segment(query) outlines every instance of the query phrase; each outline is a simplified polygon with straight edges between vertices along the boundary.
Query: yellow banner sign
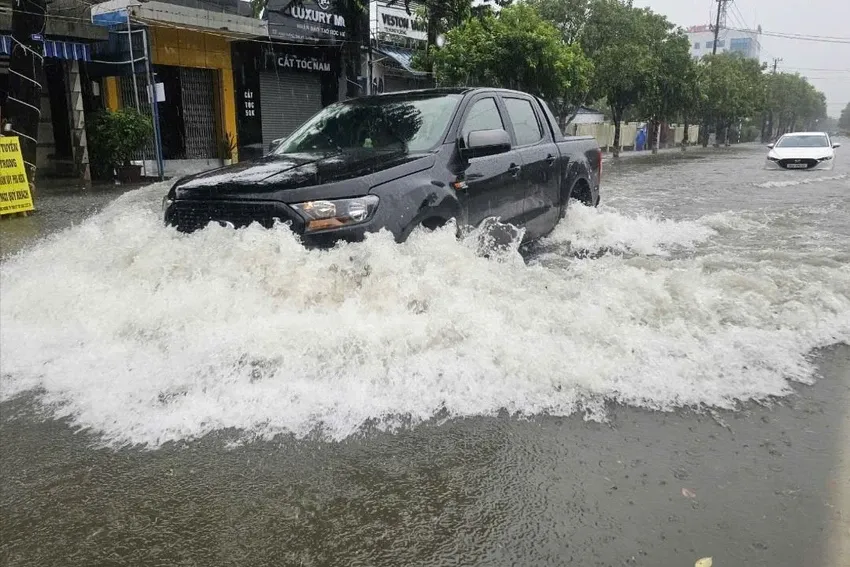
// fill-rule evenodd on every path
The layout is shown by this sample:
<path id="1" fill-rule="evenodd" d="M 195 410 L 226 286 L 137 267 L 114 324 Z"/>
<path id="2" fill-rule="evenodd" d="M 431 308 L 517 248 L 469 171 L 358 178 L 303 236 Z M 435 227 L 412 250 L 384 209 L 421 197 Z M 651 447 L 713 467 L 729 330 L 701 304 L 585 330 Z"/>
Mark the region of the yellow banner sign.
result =
<path id="1" fill-rule="evenodd" d="M 34 206 L 28 183 L 23 161 L 18 137 L 0 137 L 0 215 L 34 210 Z"/>

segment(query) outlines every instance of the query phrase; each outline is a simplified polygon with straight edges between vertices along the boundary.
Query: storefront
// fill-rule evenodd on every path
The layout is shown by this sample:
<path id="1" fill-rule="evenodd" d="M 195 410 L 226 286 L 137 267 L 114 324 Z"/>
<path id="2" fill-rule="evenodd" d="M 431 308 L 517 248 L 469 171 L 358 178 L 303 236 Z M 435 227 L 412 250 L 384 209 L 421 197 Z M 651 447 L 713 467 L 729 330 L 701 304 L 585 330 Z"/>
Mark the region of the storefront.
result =
<path id="1" fill-rule="evenodd" d="M 158 137 L 165 176 L 220 166 L 224 159 L 239 160 L 238 152 L 227 154 L 227 139 L 237 141 L 236 105 L 230 43 L 238 39 L 260 35 L 265 28 L 260 21 L 233 13 L 236 8 L 221 2 L 221 12 L 174 5 L 166 12 L 147 4 L 134 4 L 128 0 L 113 0 L 92 7 L 93 21 L 109 28 L 109 43 L 98 46 L 97 59 L 108 62 L 98 65 L 107 108 L 138 107 L 142 113 L 158 118 Z M 147 175 L 158 171 L 155 139 L 138 155 Z M 131 46 L 127 41 L 127 16 L 133 29 Z"/>
<path id="2" fill-rule="evenodd" d="M 373 40 L 372 75 L 373 91 L 379 93 L 433 87 L 434 82 L 430 74 L 416 69 L 413 61 L 417 51 L 424 50 L 427 40 L 427 27 L 416 15 L 416 4 L 411 2 L 411 13 L 408 13 L 403 4 L 397 2 L 389 5 L 386 0 L 370 2 L 370 26 Z"/>
<path id="3" fill-rule="evenodd" d="M 85 28 L 83 37 L 59 37 L 51 35 L 44 37 L 42 51 L 44 58 L 40 75 L 36 78 L 41 86 L 40 117 L 36 158 L 36 176 L 41 177 L 75 177 L 85 180 L 89 180 L 89 163 L 86 141 L 85 113 L 92 104 L 98 93 L 88 78 L 88 68 L 91 63 L 91 46 L 87 41 L 98 38 L 98 31 Z M 9 70 L 10 56 L 14 43 L 8 32 L 0 32 L 0 120 L 8 119 Z"/>
<path id="4" fill-rule="evenodd" d="M 261 156 L 272 141 L 287 136 L 322 108 L 339 100 L 340 80 L 340 50 L 336 49 L 288 44 L 282 45 L 248 41 L 232 43 L 232 56 L 236 97 L 236 126 L 238 134 L 240 155 L 245 159 Z"/>
<path id="5" fill-rule="evenodd" d="M 269 0 L 265 13 L 267 37 L 233 42 L 231 48 L 236 106 L 236 127 L 238 135 L 240 156 L 244 159 L 261 157 L 273 141 L 287 136 L 322 108 L 345 97 L 348 80 L 343 64 L 346 57 L 346 41 L 352 37 L 351 27 L 355 22 L 340 9 L 345 4 L 326 0 L 307 0 L 297 3 L 286 0 Z"/>

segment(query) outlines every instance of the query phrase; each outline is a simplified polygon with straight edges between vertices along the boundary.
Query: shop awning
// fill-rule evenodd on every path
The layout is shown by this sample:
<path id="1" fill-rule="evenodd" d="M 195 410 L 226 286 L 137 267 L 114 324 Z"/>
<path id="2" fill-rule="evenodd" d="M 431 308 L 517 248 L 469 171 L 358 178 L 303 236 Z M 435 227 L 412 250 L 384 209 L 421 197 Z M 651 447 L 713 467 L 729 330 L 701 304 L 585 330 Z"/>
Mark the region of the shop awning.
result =
<path id="1" fill-rule="evenodd" d="M 69 60 L 78 60 L 91 61 L 91 50 L 89 45 L 85 43 L 55 40 L 44 40 L 44 56 L 48 57 Z M 13 42 L 11 37 L 7 35 L 0 35 L 0 54 L 7 55 L 11 54 Z"/>
<path id="2" fill-rule="evenodd" d="M 416 76 L 423 76 L 427 75 L 427 72 L 419 71 L 412 68 L 412 60 L 415 54 L 414 50 L 388 46 L 380 46 L 377 51 L 385 55 L 394 61 L 406 71 Z"/>
<path id="3" fill-rule="evenodd" d="M 45 40 L 44 45 L 44 53 L 46 57 L 50 57 L 69 60 L 78 60 L 91 61 L 91 51 L 89 45 L 84 43 L 61 41 Z"/>

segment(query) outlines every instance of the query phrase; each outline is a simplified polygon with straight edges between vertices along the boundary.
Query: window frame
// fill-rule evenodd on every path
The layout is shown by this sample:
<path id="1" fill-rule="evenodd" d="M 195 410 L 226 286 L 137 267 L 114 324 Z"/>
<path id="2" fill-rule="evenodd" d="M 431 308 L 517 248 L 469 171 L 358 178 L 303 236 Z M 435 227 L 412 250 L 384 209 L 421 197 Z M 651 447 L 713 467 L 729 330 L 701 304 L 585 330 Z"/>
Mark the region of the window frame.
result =
<path id="1" fill-rule="evenodd" d="M 515 140 L 513 137 L 512 129 L 509 129 L 505 123 L 506 109 L 503 108 L 497 92 L 483 92 L 477 94 L 468 101 L 462 112 L 455 134 L 455 138 L 462 141 L 463 147 L 466 147 L 467 141 L 463 133 L 466 122 L 472 110 L 477 103 L 485 99 L 492 99 L 495 105 L 497 112 L 502 123 L 502 128 L 511 136 L 512 144 L 515 144 Z"/>
<path id="2" fill-rule="evenodd" d="M 523 96 L 518 93 L 505 93 L 500 95 L 501 101 L 503 105 L 510 124 L 510 128 L 509 132 L 511 136 L 515 148 L 524 148 L 537 145 L 546 141 L 547 134 L 536 106 L 535 101 L 526 96 Z M 534 142 L 520 145 L 509 110 L 507 106 L 507 99 L 511 99 L 520 100 L 528 103 L 537 122 L 540 137 Z"/>

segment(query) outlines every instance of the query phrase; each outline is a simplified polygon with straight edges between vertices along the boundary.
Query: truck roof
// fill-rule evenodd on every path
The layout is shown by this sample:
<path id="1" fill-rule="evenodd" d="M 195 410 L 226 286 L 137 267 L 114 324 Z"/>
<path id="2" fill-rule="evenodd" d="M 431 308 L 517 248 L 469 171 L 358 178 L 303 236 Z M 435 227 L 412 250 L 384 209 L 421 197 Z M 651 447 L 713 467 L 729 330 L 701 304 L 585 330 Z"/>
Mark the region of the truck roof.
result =
<path id="1" fill-rule="evenodd" d="M 474 93 L 479 91 L 511 93 L 519 93 L 533 96 L 521 91 L 501 88 L 489 87 L 439 87 L 441 88 L 418 89 L 399 91 L 363 96 L 350 99 L 344 102 L 378 100 L 385 98 L 400 98 L 426 96 L 435 96 L 455 94 L 462 95 Z"/>

